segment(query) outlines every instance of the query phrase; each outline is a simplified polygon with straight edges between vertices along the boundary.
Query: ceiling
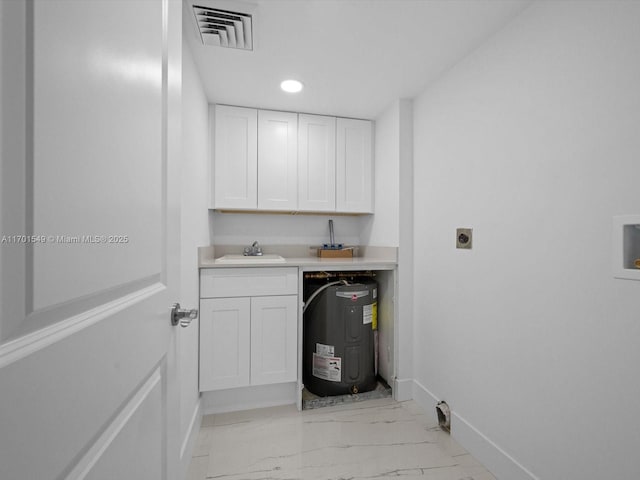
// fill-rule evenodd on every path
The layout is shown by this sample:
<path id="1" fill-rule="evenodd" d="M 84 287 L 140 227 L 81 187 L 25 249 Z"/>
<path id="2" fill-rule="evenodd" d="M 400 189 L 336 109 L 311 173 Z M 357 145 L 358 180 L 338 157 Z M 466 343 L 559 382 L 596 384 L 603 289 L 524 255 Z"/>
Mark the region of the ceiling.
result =
<path id="1" fill-rule="evenodd" d="M 186 35 L 208 98 L 210 102 L 254 107 L 360 118 L 374 119 L 398 98 L 414 98 L 441 74 L 460 60 L 529 5 L 532 0 L 255 0 L 245 3 L 232 0 L 186 0 L 184 14 Z M 196 30 L 194 16 L 188 2 L 200 5 L 224 7 L 249 3 L 255 5 L 254 50 L 249 51 L 202 45 Z M 286 94 L 279 89 L 280 81 L 293 77 L 303 82 L 306 88 L 299 94 Z"/>

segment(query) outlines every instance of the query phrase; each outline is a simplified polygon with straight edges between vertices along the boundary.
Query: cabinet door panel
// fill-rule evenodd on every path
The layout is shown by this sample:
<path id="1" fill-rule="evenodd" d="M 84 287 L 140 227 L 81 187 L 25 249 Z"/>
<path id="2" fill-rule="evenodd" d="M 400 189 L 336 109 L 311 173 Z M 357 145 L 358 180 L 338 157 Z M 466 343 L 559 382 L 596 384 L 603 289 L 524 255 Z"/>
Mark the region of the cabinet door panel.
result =
<path id="1" fill-rule="evenodd" d="M 251 384 L 255 385 L 296 381 L 297 374 L 297 295 L 284 296 L 258 297 L 251 298 Z"/>
<path id="2" fill-rule="evenodd" d="M 214 148 L 214 166 L 212 170 L 214 190 L 214 207 L 218 209 L 255 209 L 257 205 L 257 178 L 258 173 L 257 160 L 257 110 L 248 108 L 216 105 L 215 109 Z"/>
<path id="3" fill-rule="evenodd" d="M 258 208 L 264 210 L 297 210 L 297 114 L 285 112 L 258 111 Z"/>
<path id="4" fill-rule="evenodd" d="M 299 169 L 298 176 L 298 208 L 302 211 L 335 211 L 336 207 L 335 195 L 336 133 L 336 118 L 324 116 L 299 114 L 298 155 L 298 165 Z"/>
<path id="5" fill-rule="evenodd" d="M 373 213 L 372 176 L 373 167 L 372 146 L 372 125 L 371 121 L 337 118 L 337 151 L 336 163 L 337 167 L 336 178 L 336 208 L 338 212 L 357 213 Z"/>
<path id="6" fill-rule="evenodd" d="M 200 307 L 200 390 L 204 391 L 244 386 L 249 385 L 250 375 L 250 298 L 223 298 L 221 299 L 201 299 Z"/>

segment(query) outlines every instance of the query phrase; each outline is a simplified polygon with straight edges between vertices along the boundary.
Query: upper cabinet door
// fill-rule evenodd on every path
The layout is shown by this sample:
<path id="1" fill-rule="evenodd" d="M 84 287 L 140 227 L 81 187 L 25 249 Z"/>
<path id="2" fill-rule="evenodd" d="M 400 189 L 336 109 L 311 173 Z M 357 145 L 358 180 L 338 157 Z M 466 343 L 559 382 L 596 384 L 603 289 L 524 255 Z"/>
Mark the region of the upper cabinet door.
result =
<path id="1" fill-rule="evenodd" d="M 270 111 L 258 111 L 258 208 L 264 210 L 284 210 L 291 211 L 297 209 L 297 127 L 298 117 L 296 113 Z"/>
<path id="2" fill-rule="evenodd" d="M 298 122 L 298 208 L 302 211 L 319 211 L 328 212 L 336 210 L 335 182 L 336 144 L 336 117 L 300 114 Z"/>
<path id="3" fill-rule="evenodd" d="M 340 212 L 353 213 L 373 213 L 372 173 L 373 169 L 372 144 L 372 121 L 338 118 L 337 123 L 336 194 L 336 210 Z"/>
<path id="4" fill-rule="evenodd" d="M 212 170 L 214 190 L 214 209 L 254 209 L 258 206 L 257 197 L 258 168 L 257 163 L 257 110 L 248 108 L 216 105 L 215 109 L 214 160 L 214 166 Z"/>

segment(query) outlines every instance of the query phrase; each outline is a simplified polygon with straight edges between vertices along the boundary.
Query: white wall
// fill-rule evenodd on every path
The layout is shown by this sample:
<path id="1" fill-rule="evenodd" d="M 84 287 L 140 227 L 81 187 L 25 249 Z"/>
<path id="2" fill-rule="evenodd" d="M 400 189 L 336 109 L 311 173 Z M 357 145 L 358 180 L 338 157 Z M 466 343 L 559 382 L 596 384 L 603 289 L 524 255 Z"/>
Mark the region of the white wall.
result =
<path id="1" fill-rule="evenodd" d="M 209 245 L 208 210 L 209 147 L 208 130 L 208 104 L 186 39 L 183 43 L 183 87 L 182 91 L 183 107 L 183 148 L 181 188 L 181 287 L 180 303 L 185 308 L 198 308 L 199 296 L 198 263 L 197 247 Z M 179 328 L 179 355 L 181 422 L 181 438 L 184 442 L 188 437 L 199 398 L 198 379 L 198 321 L 194 320 L 189 328 Z M 194 428 L 199 429 L 199 422 Z"/>
<path id="2" fill-rule="evenodd" d="M 399 243 L 399 195 L 400 117 L 400 101 L 396 101 L 375 121 L 374 168 L 374 207 L 375 215 L 368 217 L 363 233 L 363 243 L 368 245 L 398 247 Z"/>
<path id="3" fill-rule="evenodd" d="M 414 105 L 415 237 L 414 368 L 417 398 L 445 398 L 454 412 L 453 433 L 503 479 L 636 479 L 640 470 L 640 383 L 637 369 L 640 364 L 640 282 L 611 278 L 612 222 L 613 215 L 640 213 L 640 49 L 640 2 L 584 2 L 538 2 L 417 98 Z M 473 250 L 455 250 L 455 227 L 474 228 Z"/>
<path id="4" fill-rule="evenodd" d="M 395 363 L 396 371 L 395 395 L 398 400 L 411 399 L 413 331 L 413 212 L 413 127 L 412 100 L 400 99 L 394 102 L 375 120 L 375 215 L 366 218 L 361 238 L 362 243 L 366 245 L 399 247 L 398 270 L 398 300 L 395 304 L 397 327 L 394 349 L 396 353 Z"/>
<path id="5" fill-rule="evenodd" d="M 399 238 L 398 261 L 398 300 L 396 304 L 397 318 L 397 376 L 399 382 L 396 386 L 396 399 L 411 398 L 411 393 L 404 387 L 413 376 L 413 329 L 414 267 L 414 243 L 413 200 L 414 184 L 413 161 L 413 101 L 405 99 L 398 101 L 399 142 L 398 183 L 398 220 Z"/>
<path id="6" fill-rule="evenodd" d="M 212 244 L 248 246 L 255 240 L 264 245 L 321 245 L 329 242 L 328 220 L 333 218 L 336 243 L 342 243 L 346 245 L 361 245 L 361 233 L 367 216 L 346 216 L 263 214 L 245 214 L 223 213 L 210 211 L 210 220 Z"/>

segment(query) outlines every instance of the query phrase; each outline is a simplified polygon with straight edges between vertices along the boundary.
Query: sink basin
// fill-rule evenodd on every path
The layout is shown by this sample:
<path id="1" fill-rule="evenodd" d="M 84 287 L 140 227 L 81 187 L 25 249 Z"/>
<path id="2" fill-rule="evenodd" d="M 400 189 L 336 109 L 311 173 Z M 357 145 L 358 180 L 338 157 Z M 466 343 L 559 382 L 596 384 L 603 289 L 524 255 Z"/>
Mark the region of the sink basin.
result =
<path id="1" fill-rule="evenodd" d="M 282 256 L 273 254 L 264 254 L 261 256 L 255 256 L 233 255 L 225 255 L 216 259 L 215 258 L 215 263 L 220 264 L 248 264 L 246 263 L 257 264 L 284 263 L 285 260 Z"/>

